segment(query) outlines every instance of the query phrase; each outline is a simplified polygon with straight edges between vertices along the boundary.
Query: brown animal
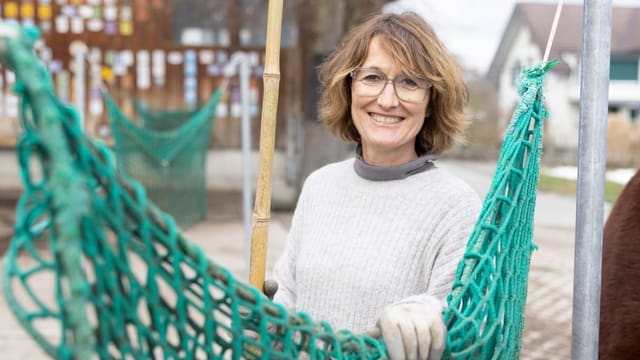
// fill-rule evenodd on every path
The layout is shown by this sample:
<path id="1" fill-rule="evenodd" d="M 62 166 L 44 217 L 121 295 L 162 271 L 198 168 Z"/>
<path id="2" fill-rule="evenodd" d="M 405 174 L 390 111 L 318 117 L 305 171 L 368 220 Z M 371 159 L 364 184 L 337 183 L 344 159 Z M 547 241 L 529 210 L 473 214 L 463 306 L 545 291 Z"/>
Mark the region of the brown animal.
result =
<path id="1" fill-rule="evenodd" d="M 605 224 L 603 236 L 602 280 L 600 311 L 599 359 L 606 360 L 640 359 L 640 171 L 638 171 L 627 184 L 618 198 Z"/>

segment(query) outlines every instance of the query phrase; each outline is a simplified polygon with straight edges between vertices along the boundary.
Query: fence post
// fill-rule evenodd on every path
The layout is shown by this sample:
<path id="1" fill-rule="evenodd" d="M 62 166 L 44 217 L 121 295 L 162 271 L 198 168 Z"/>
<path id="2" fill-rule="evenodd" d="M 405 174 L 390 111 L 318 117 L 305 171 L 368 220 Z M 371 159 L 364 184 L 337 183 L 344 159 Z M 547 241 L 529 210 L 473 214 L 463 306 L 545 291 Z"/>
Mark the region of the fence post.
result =
<path id="1" fill-rule="evenodd" d="M 581 79 L 578 174 L 575 242 L 572 335 L 572 360 L 596 360 L 598 356 L 598 348 L 601 278 L 602 241 L 604 214 L 604 189 L 606 165 L 606 144 L 610 56 L 611 14 L 611 0 L 584 0 Z"/>

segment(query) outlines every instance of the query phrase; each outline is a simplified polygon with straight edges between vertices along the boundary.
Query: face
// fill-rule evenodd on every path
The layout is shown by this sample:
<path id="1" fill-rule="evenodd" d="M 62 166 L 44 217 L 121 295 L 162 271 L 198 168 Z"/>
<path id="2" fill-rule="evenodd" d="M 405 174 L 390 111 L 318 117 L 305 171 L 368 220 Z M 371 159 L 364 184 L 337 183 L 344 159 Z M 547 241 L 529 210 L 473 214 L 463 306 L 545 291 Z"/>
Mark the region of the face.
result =
<path id="1" fill-rule="evenodd" d="M 406 102 L 398 99 L 391 83 L 386 84 L 379 96 L 360 96 L 353 92 L 356 80 L 352 80 L 352 91 L 351 114 L 355 125 L 360 135 L 364 160 L 373 165 L 387 166 L 403 164 L 416 158 L 415 145 L 416 137 L 423 125 L 428 104 L 428 93 L 424 102 L 418 103 Z M 368 54 L 361 67 L 379 69 L 389 80 L 405 75 L 398 65 L 384 48 L 379 38 L 374 36 L 369 45 Z"/>

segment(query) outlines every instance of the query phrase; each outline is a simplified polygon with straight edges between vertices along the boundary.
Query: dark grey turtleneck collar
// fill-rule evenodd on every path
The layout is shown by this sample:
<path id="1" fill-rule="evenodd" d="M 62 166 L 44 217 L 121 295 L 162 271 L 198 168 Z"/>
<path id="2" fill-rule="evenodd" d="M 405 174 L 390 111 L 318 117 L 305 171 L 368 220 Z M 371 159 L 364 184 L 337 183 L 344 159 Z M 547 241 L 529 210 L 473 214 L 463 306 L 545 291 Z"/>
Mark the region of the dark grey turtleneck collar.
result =
<path id="1" fill-rule="evenodd" d="M 435 167 L 433 161 L 439 157 L 439 154 L 429 154 L 421 156 L 416 159 L 400 165 L 391 166 L 387 167 L 372 165 L 365 162 L 362 155 L 362 148 L 360 144 L 356 148 L 356 158 L 354 164 L 354 170 L 360 177 L 374 181 L 378 181 L 399 180 Z"/>

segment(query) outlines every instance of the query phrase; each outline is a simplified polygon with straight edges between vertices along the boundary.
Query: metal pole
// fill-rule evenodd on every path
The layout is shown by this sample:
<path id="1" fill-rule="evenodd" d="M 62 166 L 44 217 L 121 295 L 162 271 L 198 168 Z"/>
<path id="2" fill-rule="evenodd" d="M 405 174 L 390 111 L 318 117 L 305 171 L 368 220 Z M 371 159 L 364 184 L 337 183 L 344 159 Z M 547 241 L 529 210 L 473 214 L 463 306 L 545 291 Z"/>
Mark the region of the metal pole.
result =
<path id="1" fill-rule="evenodd" d="M 579 145 L 575 251 L 572 335 L 572 360 L 597 360 L 598 350 L 602 244 L 602 230 L 604 218 L 604 191 L 606 156 L 606 144 L 610 55 L 611 15 L 611 0 L 585 0 L 583 20 L 583 47 L 582 52 Z"/>
<path id="2" fill-rule="evenodd" d="M 252 200 L 253 196 L 252 185 L 252 179 L 253 169 L 251 158 L 251 125 L 250 102 L 250 91 L 249 87 L 251 67 L 250 66 L 250 59 L 246 53 L 238 51 L 233 54 L 223 69 L 223 73 L 227 80 L 235 74 L 237 69 L 239 74 L 241 107 L 241 131 L 243 162 L 243 173 L 242 206 L 244 229 L 245 257 L 247 262 L 247 267 L 249 270 L 251 258 L 252 218 Z"/>
<path id="3" fill-rule="evenodd" d="M 249 59 L 246 54 L 240 57 L 240 73 L 241 113 L 241 127 L 242 139 L 243 161 L 243 215 L 245 234 L 245 253 L 247 264 L 247 269 L 249 268 L 250 260 L 251 237 L 252 229 L 252 200 L 253 196 L 252 185 L 252 180 L 251 147 L 251 126 L 249 89 L 250 73 L 250 68 Z"/>

